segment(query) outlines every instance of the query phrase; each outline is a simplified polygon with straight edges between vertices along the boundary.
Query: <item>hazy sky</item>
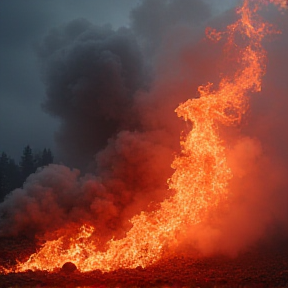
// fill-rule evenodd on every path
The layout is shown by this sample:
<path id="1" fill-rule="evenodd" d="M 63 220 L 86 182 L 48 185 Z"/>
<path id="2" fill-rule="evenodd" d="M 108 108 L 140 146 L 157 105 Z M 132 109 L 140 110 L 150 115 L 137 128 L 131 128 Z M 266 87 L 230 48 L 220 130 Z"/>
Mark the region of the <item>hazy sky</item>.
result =
<path id="1" fill-rule="evenodd" d="M 78 18 L 85 18 L 92 23 L 98 25 L 109 23 L 116 29 L 121 26 L 129 26 L 129 12 L 141 1 L 133 0 L 87 0 L 83 1 L 77 0 L 0 0 L 0 7 L 0 92 L 0 152 L 4 151 L 17 160 L 21 154 L 24 146 L 28 144 L 36 151 L 45 147 L 54 148 L 54 131 L 57 130 L 58 122 L 49 115 L 42 111 L 41 104 L 45 97 L 45 88 L 42 82 L 39 65 L 35 51 L 35 47 L 50 29 Z M 213 5 L 218 11 L 234 4 L 235 0 L 214 0 Z"/>
<path id="2" fill-rule="evenodd" d="M 18 158 L 24 146 L 28 144 L 37 150 L 45 146 L 53 148 L 53 133 L 57 126 L 57 121 L 42 111 L 41 104 L 45 96 L 44 86 L 41 80 L 40 71 L 34 47 L 51 28 L 78 18 L 86 18 L 92 23 L 100 25 L 110 23 L 113 28 L 129 24 L 129 12 L 133 6 L 137 5 L 137 0 L 91 0 L 79 1 L 51 0 L 47 1 L 29 0 L 0 0 L 0 7 L 0 79 L 0 150 L 6 152 L 12 157 Z"/>

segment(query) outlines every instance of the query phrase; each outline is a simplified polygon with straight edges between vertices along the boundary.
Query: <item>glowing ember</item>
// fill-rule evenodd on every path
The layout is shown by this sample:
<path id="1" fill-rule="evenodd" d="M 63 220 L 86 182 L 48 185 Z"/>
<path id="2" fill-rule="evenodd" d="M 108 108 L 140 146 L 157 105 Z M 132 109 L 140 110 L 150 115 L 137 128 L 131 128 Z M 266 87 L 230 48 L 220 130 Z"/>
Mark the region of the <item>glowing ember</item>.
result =
<path id="1" fill-rule="evenodd" d="M 228 196 L 227 186 L 233 175 L 226 161 L 224 142 L 219 137 L 219 125 L 225 125 L 230 126 L 240 122 L 243 114 L 247 111 L 248 105 L 247 92 L 252 91 L 256 92 L 261 90 L 261 79 L 264 73 L 265 52 L 261 45 L 261 40 L 269 32 L 270 26 L 260 21 L 256 13 L 258 6 L 251 1 L 252 5 L 246 0 L 243 5 L 238 11 L 240 18 L 237 22 L 227 27 L 227 31 L 223 34 L 210 30 L 209 38 L 218 40 L 224 35 L 228 40 L 227 45 L 232 47 L 237 37 L 241 36 L 242 47 L 239 52 L 239 62 L 238 67 L 233 76 L 224 78 L 220 82 L 219 87 L 216 91 L 211 83 L 198 88 L 200 98 L 190 99 L 176 109 L 178 116 L 193 123 L 193 130 L 181 140 L 181 154 L 173 161 L 172 166 L 175 171 L 168 183 L 174 195 L 162 202 L 158 210 L 151 212 L 144 212 L 131 218 L 132 227 L 127 233 L 125 238 L 118 240 L 112 239 L 106 243 L 105 251 L 100 250 L 92 235 L 94 228 L 88 224 L 78 228 L 64 228 L 60 231 L 55 232 L 59 237 L 55 240 L 46 242 L 40 251 L 30 256 L 29 260 L 24 263 L 19 263 L 15 269 L 5 272 L 33 270 L 53 270 L 61 267 L 68 262 L 74 263 L 80 271 L 88 271 L 98 269 L 106 272 L 120 268 L 134 268 L 138 266 L 144 267 L 160 259 L 167 250 L 177 244 L 177 235 L 189 225 L 194 225 L 205 219 L 207 212 L 214 208 Z M 286 1 L 270 0 L 281 7 L 286 7 Z"/>

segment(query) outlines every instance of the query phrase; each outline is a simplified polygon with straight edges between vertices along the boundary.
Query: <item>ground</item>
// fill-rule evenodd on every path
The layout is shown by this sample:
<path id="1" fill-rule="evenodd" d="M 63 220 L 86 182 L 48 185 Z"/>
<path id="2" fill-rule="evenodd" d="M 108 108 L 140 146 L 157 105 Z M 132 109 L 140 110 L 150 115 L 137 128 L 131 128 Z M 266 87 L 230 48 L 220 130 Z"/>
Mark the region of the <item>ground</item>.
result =
<path id="1" fill-rule="evenodd" d="M 95 267 L 95 271 L 87 273 L 83 273 L 67 271 L 62 270 L 54 273 L 50 273 L 43 271 L 34 272 L 30 271 L 23 273 L 11 273 L 7 275 L 0 275 L 0 287 L 22 288 L 59 287 L 65 287 L 70 288 L 79 287 L 116 287 L 120 288 L 153 287 L 178 287 L 193 288 L 244 287 L 248 288 L 259 287 L 275 287 L 288 288 L 288 248 L 285 241 L 271 245 L 270 243 L 262 243 L 252 246 L 233 258 L 221 255 L 210 257 L 193 257 L 183 253 L 163 260 L 147 268 L 126 269 L 122 269 L 108 273 L 103 273 Z M 0 238 L 0 265 L 5 266 L 14 265 L 17 258 L 24 259 L 29 255 L 35 251 L 35 246 L 34 241 L 25 237 L 20 237 L 16 238 Z"/>

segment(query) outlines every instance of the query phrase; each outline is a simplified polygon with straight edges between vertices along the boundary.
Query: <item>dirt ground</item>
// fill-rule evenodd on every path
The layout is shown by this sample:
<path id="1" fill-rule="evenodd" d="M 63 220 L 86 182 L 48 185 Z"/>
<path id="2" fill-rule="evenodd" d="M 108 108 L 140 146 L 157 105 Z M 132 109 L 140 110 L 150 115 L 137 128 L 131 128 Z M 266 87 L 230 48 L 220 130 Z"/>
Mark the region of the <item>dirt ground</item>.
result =
<path id="1" fill-rule="evenodd" d="M 282 243 L 262 243 L 248 249 L 233 259 L 222 255 L 210 257 L 193 257 L 183 254 L 164 259 L 157 263 L 147 268 L 123 269 L 107 273 L 103 273 L 95 267 L 95 271 L 87 273 L 81 273 L 77 271 L 69 272 L 62 270 L 54 273 L 50 273 L 43 271 L 34 272 L 30 271 L 23 273 L 11 273 L 7 275 L 0 274 L 0 287 L 3 288 L 9 287 L 13 288 L 20 287 L 26 288 L 31 287 L 65 287 L 70 288 L 79 287 L 128 287 L 161 287 L 166 288 L 171 287 L 194 288 L 199 287 L 203 288 L 230 287 L 259 287 L 282 287 L 288 288 L 288 249 L 286 241 L 282 241 Z M 15 264 L 17 259 L 25 259 L 37 248 L 31 239 L 23 238 L 4 238 L 0 239 L 0 265 L 7 267 Z"/>

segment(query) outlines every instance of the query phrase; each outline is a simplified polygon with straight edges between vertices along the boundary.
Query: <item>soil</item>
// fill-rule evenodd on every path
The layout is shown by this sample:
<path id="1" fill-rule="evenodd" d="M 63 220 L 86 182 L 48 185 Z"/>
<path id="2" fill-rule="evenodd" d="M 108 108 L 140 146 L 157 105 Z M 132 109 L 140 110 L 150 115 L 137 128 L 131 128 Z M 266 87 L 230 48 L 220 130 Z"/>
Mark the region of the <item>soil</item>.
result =
<path id="1" fill-rule="evenodd" d="M 123 287 L 127 288 L 146 287 L 175 287 L 190 288 L 246 287 L 256 288 L 267 287 L 275 287 L 288 288 L 288 248 L 285 241 L 281 243 L 259 243 L 255 246 L 250 248 L 233 258 L 221 255 L 210 257 L 193 257 L 183 254 L 164 259 L 153 265 L 146 268 L 138 267 L 135 269 L 121 269 L 107 273 L 103 273 L 95 267 L 95 271 L 87 273 L 81 273 L 76 269 L 72 269 L 73 264 L 66 265 L 65 268 L 54 273 L 50 273 L 46 271 L 41 271 L 20 273 L 0 274 L 0 287 L 20 288 L 37 287 L 65 287 L 70 288 L 79 287 Z M 0 238 L 0 265 L 6 267 L 10 267 L 16 263 L 16 259 L 24 260 L 35 251 L 36 247 L 35 242 L 31 239 L 23 237 L 19 238 Z"/>

